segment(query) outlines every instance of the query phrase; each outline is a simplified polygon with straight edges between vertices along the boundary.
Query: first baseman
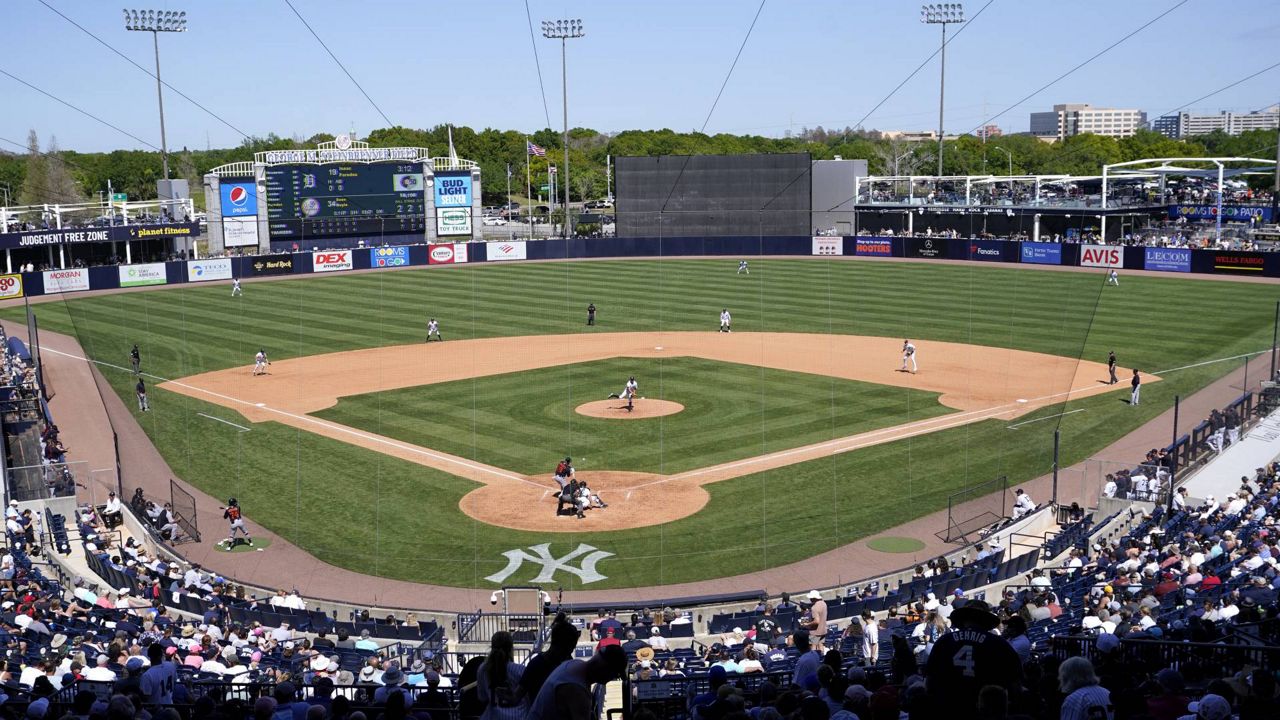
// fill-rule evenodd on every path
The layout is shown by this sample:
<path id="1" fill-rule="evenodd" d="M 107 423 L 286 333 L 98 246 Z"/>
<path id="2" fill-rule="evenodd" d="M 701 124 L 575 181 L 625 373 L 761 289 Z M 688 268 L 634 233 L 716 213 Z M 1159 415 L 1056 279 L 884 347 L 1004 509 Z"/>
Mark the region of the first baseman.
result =
<path id="1" fill-rule="evenodd" d="M 440 333 L 438 322 L 434 318 L 430 318 L 428 325 L 426 342 L 429 342 L 434 334 L 437 340 L 442 341 L 442 337 Z"/>
<path id="2" fill-rule="evenodd" d="M 731 332 L 731 316 L 727 308 L 722 310 L 719 318 L 720 322 L 719 332 Z"/>
<path id="3" fill-rule="evenodd" d="M 264 349 L 260 349 L 255 356 L 255 362 L 253 372 L 254 376 L 267 374 L 267 369 L 270 364 Z"/>
<path id="4" fill-rule="evenodd" d="M 916 346 L 908 339 L 904 339 L 902 350 L 902 363 L 900 371 L 907 372 L 916 373 L 918 369 L 916 358 Z M 907 367 L 909 361 L 912 368 L 908 371 Z"/>

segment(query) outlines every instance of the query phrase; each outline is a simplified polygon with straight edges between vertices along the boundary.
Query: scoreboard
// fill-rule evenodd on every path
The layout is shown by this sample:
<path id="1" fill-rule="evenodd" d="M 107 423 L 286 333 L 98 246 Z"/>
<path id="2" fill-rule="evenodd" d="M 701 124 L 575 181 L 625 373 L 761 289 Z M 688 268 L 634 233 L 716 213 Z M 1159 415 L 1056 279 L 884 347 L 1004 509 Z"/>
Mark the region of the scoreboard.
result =
<path id="1" fill-rule="evenodd" d="M 424 232 L 426 224 L 425 211 L 424 178 L 421 165 L 416 163 L 336 163 L 332 164 L 288 164 L 268 166 L 266 170 L 266 193 L 269 226 L 272 239 L 346 236 L 371 234 Z"/>

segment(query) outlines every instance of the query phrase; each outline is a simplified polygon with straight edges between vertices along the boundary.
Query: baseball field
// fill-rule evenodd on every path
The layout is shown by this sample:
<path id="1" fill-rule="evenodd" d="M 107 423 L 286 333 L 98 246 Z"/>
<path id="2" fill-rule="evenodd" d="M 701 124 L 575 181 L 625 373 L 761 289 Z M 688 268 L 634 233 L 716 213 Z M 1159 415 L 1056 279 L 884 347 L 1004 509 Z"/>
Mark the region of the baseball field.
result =
<path id="1" fill-rule="evenodd" d="M 512 569 L 510 554 L 545 544 L 553 557 L 596 552 L 593 575 L 558 572 L 551 581 L 568 589 L 650 586 L 734 575 L 793 563 L 946 507 L 948 494 L 1004 474 L 1013 484 L 1050 470 L 1053 429 L 1061 429 L 1063 463 L 1081 460 L 1240 364 L 1215 360 L 1270 348 L 1275 298 L 1271 285 L 1124 275 L 1120 287 L 1104 287 L 1103 273 L 1055 272 L 1018 268 L 814 258 L 753 260 L 750 275 L 735 275 L 736 259 L 496 264 L 387 271 L 246 283 L 240 299 L 221 283 L 75 298 L 35 305 L 42 329 L 75 336 L 125 402 L 136 409 L 127 351 L 137 342 L 150 380 L 152 411 L 136 418 L 180 478 L 216 497 L 237 496 L 249 518 L 329 563 L 372 575 L 435 584 L 482 588 L 533 580 L 543 567 L 529 561 Z M 556 517 L 550 472 L 566 454 L 610 506 L 584 518 Z M 632 375 L 640 385 L 637 413 L 605 399 Z M 1148 377 L 1141 406 L 1129 407 L 1127 377 L 1134 366 Z M 904 337 L 918 346 L 919 373 L 899 373 Z M 249 366 L 260 347 L 272 359 L 271 374 L 252 378 Z M 1103 385 L 1108 350 L 1119 356 L 1121 385 Z M 428 317 L 438 318 L 445 341 L 423 343 Z M 733 334 L 715 333 L 722 308 L 733 312 Z M 600 308 L 596 327 L 585 326 L 588 302 Z M 8 308 L 0 316 L 19 320 L 21 308 Z"/>

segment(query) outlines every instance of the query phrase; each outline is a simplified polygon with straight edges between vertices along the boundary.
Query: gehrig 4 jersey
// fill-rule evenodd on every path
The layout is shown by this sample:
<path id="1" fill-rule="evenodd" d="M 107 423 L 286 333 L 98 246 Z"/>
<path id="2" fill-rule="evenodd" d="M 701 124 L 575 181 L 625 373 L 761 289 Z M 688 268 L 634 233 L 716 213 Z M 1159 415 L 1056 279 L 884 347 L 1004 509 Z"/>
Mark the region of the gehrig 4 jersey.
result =
<path id="1" fill-rule="evenodd" d="M 1021 662 L 1016 652 L 1004 638 L 984 631 L 969 629 L 958 629 L 943 635 L 936 643 L 930 653 L 927 664 L 928 694 L 936 711 L 945 709 L 948 720 L 962 720 L 976 716 L 979 691 L 986 685 L 1000 685 L 1013 694 L 1020 686 L 1022 675 Z"/>

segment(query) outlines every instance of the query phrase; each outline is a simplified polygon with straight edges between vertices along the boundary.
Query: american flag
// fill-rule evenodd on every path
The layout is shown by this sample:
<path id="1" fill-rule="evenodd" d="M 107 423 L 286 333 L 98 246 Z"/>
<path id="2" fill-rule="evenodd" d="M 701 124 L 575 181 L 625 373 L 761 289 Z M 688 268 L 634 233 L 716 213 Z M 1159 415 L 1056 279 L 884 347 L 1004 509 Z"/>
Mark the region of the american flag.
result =
<path id="1" fill-rule="evenodd" d="M 546 157 L 546 150 L 543 148 L 529 141 L 526 141 L 527 147 L 527 155 L 542 157 Z"/>

